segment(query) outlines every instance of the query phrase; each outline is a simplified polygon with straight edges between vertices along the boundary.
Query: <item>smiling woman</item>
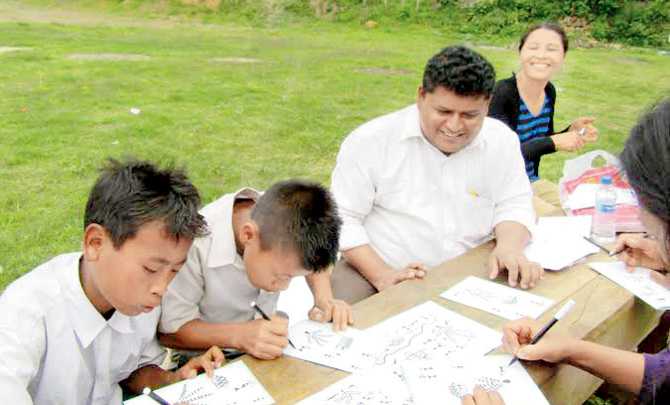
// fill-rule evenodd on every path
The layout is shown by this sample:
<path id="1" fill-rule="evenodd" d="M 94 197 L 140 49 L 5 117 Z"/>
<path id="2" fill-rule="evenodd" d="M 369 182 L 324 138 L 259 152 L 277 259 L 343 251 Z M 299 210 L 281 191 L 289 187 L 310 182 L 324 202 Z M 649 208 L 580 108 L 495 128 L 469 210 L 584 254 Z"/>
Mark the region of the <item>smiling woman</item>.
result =
<path id="1" fill-rule="evenodd" d="M 569 127 L 558 133 L 554 132 L 554 109 L 556 101 L 556 91 L 550 80 L 562 67 L 568 48 L 567 36 L 561 26 L 551 23 L 543 23 L 532 27 L 522 37 L 519 44 L 519 56 L 520 68 L 519 73 L 497 83 L 489 110 L 489 115 L 506 123 L 519 137 L 529 179 L 533 182 L 539 179 L 539 166 L 541 156 L 559 151 L 567 151 L 571 152 L 579 150 L 588 142 L 596 142 L 599 133 L 593 125 L 594 118 L 581 117 L 572 122 Z"/>

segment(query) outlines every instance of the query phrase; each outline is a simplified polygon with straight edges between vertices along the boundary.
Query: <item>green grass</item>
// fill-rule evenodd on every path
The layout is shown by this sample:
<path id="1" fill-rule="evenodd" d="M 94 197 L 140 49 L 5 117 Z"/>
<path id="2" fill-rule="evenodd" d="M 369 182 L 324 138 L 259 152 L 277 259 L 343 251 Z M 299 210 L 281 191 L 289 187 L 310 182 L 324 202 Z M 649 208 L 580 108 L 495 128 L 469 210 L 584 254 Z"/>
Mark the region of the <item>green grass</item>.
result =
<path id="1" fill-rule="evenodd" d="M 206 202 L 246 184 L 261 189 L 282 178 L 301 177 L 328 183 L 339 144 L 351 130 L 369 119 L 412 103 L 426 59 L 443 46 L 464 41 L 451 34 L 415 26 L 385 27 L 370 31 L 356 24 L 306 23 L 262 28 L 229 23 L 212 25 L 172 23 L 161 26 L 123 25 L 92 26 L 71 24 L 0 22 L 0 46 L 24 46 L 33 50 L 0 54 L 0 290 L 13 280 L 55 254 L 79 249 L 84 203 L 103 159 L 128 155 L 185 165 Z M 595 115 L 602 135 L 598 147 L 617 153 L 627 132 L 642 108 L 670 89 L 669 58 L 644 49 L 572 49 L 563 72 L 555 82 L 558 88 L 557 124 L 559 128 L 578 115 Z M 138 53 L 152 57 L 148 62 L 68 60 L 71 53 Z M 480 49 L 495 64 L 501 78 L 508 76 L 517 64 L 514 50 Z M 543 159 L 542 175 L 552 180 L 559 179 L 563 160 L 576 155 L 563 153 Z M 265 63 L 240 65 L 211 62 L 212 57 L 256 57 Z M 370 67 L 408 70 L 406 75 L 375 75 L 359 71 Z M 138 116 L 128 113 L 131 106 L 143 110 Z"/>

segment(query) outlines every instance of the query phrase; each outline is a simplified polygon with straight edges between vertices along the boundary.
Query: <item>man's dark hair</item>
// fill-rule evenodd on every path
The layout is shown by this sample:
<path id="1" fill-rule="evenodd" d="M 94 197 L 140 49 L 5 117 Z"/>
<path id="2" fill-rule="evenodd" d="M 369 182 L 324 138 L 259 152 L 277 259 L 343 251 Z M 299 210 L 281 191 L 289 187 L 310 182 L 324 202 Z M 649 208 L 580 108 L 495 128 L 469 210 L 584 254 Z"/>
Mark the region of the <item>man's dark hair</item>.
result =
<path id="1" fill-rule="evenodd" d="M 543 23 L 536 24 L 530 27 L 523 35 L 520 40 L 518 50 L 521 51 L 529 35 L 535 31 L 540 29 L 544 29 L 552 31 L 559 35 L 563 48 L 564 53 L 567 53 L 569 47 L 569 43 L 568 38 L 562 26 L 556 23 L 550 22 L 541 22 Z"/>
<path id="2" fill-rule="evenodd" d="M 339 238 L 342 221 L 338 215 L 336 203 L 328 190 L 316 183 L 298 180 L 289 180 L 276 183 L 267 190 L 257 201 L 251 214 L 251 219 L 259 225 L 261 248 L 268 249 L 279 246 L 284 249 L 292 249 L 300 255 L 305 269 L 316 272 L 322 271 L 335 262 L 339 246 Z"/>
<path id="3" fill-rule="evenodd" d="M 494 88 L 496 76 L 493 66 L 480 54 L 468 48 L 461 46 L 451 46 L 444 49 L 429 59 L 424 71 L 422 86 L 425 91 L 430 92 L 441 86 L 461 96 L 483 96 L 490 99 Z"/>
<path id="4" fill-rule="evenodd" d="M 660 219 L 664 224 L 666 239 L 664 246 L 667 250 L 670 245 L 670 103 L 670 97 L 663 100 L 650 110 L 646 112 L 632 129 L 620 157 L 621 162 L 630 184 L 637 194 L 640 204 L 648 211 Z"/>
<path id="5" fill-rule="evenodd" d="M 207 225 L 202 215 L 198 212 L 201 202 L 198 190 L 188 179 L 183 170 L 168 168 L 160 169 L 149 162 L 132 159 L 122 162 L 109 158 L 89 195 L 84 218 L 84 228 L 93 223 L 103 226 L 108 232 L 115 247 L 120 248 L 125 241 L 133 237 L 141 226 L 149 222 L 157 220 L 164 222 L 166 231 L 170 237 L 177 239 L 183 238 L 192 239 L 205 235 L 207 231 Z"/>

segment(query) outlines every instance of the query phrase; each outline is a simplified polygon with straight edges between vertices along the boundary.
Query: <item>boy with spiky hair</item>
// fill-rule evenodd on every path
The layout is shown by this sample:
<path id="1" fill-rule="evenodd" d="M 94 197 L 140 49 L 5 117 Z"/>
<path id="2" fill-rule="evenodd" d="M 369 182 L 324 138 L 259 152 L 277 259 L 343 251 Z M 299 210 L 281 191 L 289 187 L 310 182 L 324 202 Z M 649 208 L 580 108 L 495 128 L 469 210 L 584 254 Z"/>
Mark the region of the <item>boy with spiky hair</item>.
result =
<path id="1" fill-rule="evenodd" d="M 165 355 L 155 338 L 160 311 L 159 305 L 166 288 L 184 262 L 193 239 L 206 234 L 206 223 L 198 211 L 201 200 L 197 191 L 181 170 L 159 169 L 149 162 L 109 160 L 90 193 L 85 213 L 82 252 L 58 255 L 10 284 L 0 298 L 0 391 L 6 404 L 119 404 L 122 399 L 121 383 L 131 392 L 138 393 L 145 387 L 157 387 L 195 375 L 200 368 L 210 372 L 223 361 L 223 354 L 216 346 L 175 372 L 167 372 L 158 367 Z"/>
<path id="2" fill-rule="evenodd" d="M 259 319 L 250 303 L 255 302 L 267 313 L 273 314 L 280 291 L 286 289 L 292 277 L 305 275 L 314 295 L 315 304 L 309 314 L 310 319 L 327 322 L 332 321 L 336 329 L 341 329 L 352 322 L 351 308 L 345 302 L 333 299 L 328 268 L 336 261 L 341 223 L 334 200 L 329 192 L 318 184 L 295 180 L 275 183 L 263 194 L 249 188 L 225 195 L 201 210 L 210 227 L 211 235 L 195 240 L 186 264 L 169 288 L 163 300 L 163 312 L 160 323 L 161 341 L 168 346 L 180 349 L 201 350 L 213 345 L 240 350 L 260 359 L 272 359 L 280 356 L 287 344 L 288 320 L 274 315 L 270 321 Z"/>

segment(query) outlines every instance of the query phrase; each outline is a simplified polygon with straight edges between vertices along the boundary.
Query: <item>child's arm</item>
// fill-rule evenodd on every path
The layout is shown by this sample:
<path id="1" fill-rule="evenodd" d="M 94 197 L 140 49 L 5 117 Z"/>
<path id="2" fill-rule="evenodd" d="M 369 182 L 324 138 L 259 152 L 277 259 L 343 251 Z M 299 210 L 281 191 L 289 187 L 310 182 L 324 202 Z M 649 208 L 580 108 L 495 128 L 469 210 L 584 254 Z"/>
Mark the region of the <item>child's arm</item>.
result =
<path id="1" fill-rule="evenodd" d="M 283 350 L 288 344 L 288 323 L 285 318 L 273 316 L 270 321 L 259 319 L 241 323 L 210 323 L 197 319 L 189 321 L 180 327 L 174 334 L 159 334 L 159 339 L 163 345 L 179 349 L 202 350 L 214 345 L 227 348 L 237 349 L 261 359 L 273 359 L 282 355 Z"/>
<path id="2" fill-rule="evenodd" d="M 133 393 L 140 394 L 145 387 L 154 389 L 186 379 L 195 377 L 199 371 L 204 371 L 211 377 L 215 369 L 221 366 L 225 360 L 224 355 L 218 347 L 212 346 L 207 352 L 200 356 L 191 359 L 183 366 L 174 372 L 166 371 L 155 365 L 147 365 L 136 370 L 125 380 L 120 384 Z"/>
<path id="3" fill-rule="evenodd" d="M 316 321 L 323 322 L 333 322 L 333 328 L 336 330 L 342 330 L 353 323 L 352 307 L 344 301 L 333 298 L 330 276 L 331 277 L 332 268 L 328 270 L 317 273 L 309 274 L 306 279 L 314 298 L 314 306 L 309 313 L 309 318 Z"/>

